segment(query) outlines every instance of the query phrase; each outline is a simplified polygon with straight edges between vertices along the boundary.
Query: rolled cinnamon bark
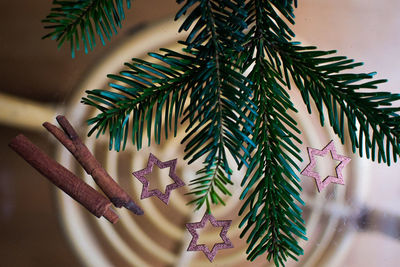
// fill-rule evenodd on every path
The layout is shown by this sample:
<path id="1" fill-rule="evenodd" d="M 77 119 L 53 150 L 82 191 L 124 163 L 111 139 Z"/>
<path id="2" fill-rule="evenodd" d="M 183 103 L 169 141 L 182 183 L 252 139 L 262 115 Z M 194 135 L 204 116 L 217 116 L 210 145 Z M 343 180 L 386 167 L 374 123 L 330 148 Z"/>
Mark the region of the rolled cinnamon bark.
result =
<path id="1" fill-rule="evenodd" d="M 15 151 L 33 167 L 37 170 L 51 182 L 81 204 L 88 210 L 97 217 L 103 216 L 112 223 L 116 223 L 119 219 L 118 215 L 114 213 L 110 207 L 111 206 L 111 202 L 68 170 L 51 158 L 35 145 L 26 137 L 24 135 L 20 134 L 10 141 L 9 146 Z"/>
<path id="2" fill-rule="evenodd" d="M 64 116 L 60 115 L 56 119 L 64 131 L 64 132 L 57 127 L 47 122 L 42 125 L 59 140 L 71 153 L 81 165 L 89 175 L 91 175 L 97 184 L 107 196 L 114 205 L 119 208 L 123 206 L 138 215 L 142 215 L 144 212 L 132 199 L 127 192 L 119 186 L 105 170 L 81 140 L 72 126 Z"/>

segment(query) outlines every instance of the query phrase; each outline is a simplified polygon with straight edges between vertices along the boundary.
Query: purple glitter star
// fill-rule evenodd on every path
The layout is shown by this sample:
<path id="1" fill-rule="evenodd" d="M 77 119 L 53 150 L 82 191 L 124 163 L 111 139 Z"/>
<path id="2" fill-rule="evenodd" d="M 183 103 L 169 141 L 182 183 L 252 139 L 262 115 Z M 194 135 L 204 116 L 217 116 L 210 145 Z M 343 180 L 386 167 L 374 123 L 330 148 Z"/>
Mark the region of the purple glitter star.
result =
<path id="1" fill-rule="evenodd" d="M 226 235 L 229 227 L 230 227 L 232 220 L 216 220 L 210 213 L 205 213 L 201 221 L 196 223 L 186 223 L 186 227 L 190 233 L 193 237 L 188 247 L 187 251 L 203 251 L 211 263 L 216 255 L 217 250 L 224 249 L 233 248 L 233 245 L 230 240 Z M 198 239 L 199 237 L 196 231 L 196 229 L 204 228 L 208 219 L 212 225 L 212 226 L 217 227 L 223 227 L 220 233 L 220 236 L 224 242 L 222 243 L 215 243 L 211 251 L 209 249 L 205 244 L 197 244 Z"/>
<path id="2" fill-rule="evenodd" d="M 171 161 L 162 162 L 158 159 L 152 154 L 150 154 L 146 168 L 139 171 L 133 172 L 133 174 L 143 185 L 143 187 L 141 195 L 141 199 L 147 198 L 152 196 L 156 196 L 162 201 L 166 204 L 168 204 L 169 200 L 170 191 L 183 186 L 186 184 L 176 175 L 176 167 L 177 159 L 169 160 Z M 158 189 L 148 190 L 149 186 L 149 182 L 144 175 L 151 173 L 153 168 L 154 164 L 158 166 L 161 169 L 168 167 L 170 168 L 169 172 L 169 176 L 173 179 L 174 183 L 167 185 L 164 194 Z"/>
<path id="3" fill-rule="evenodd" d="M 335 183 L 344 185 L 344 181 L 342 171 L 345 166 L 350 162 L 350 158 L 342 155 L 338 155 L 334 146 L 333 140 L 321 150 L 316 149 L 308 147 L 307 149 L 310 160 L 310 163 L 306 167 L 301 173 L 302 174 L 314 178 L 316 181 L 317 188 L 320 193 L 326 186 L 331 183 Z M 321 180 L 319 173 L 313 171 L 316 164 L 316 160 L 315 155 L 321 156 L 321 157 L 325 156 L 329 151 L 333 160 L 340 161 L 340 164 L 335 168 L 337 176 L 328 176 L 325 180 Z"/>

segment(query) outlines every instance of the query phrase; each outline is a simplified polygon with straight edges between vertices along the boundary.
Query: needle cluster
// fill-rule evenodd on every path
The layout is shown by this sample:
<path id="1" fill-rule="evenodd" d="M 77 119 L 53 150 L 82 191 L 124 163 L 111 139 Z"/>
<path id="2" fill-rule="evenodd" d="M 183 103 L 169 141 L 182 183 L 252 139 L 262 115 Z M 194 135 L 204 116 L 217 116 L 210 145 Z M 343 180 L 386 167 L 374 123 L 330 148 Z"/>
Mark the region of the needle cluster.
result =
<path id="1" fill-rule="evenodd" d="M 298 238 L 306 239 L 301 207 L 304 203 L 300 197 L 299 169 L 301 133 L 290 113 L 297 112 L 287 92 L 293 87 L 300 92 L 309 113 L 314 105 L 320 116 L 320 123 L 324 125 L 326 115 L 335 133 L 345 142 L 345 134 L 349 135 L 353 151 L 388 165 L 400 155 L 400 107 L 392 107 L 393 103 L 400 99 L 399 95 L 375 90 L 384 80 L 373 80 L 374 73 L 355 73 L 351 71 L 362 64 L 345 57 L 336 55 L 336 51 L 322 51 L 314 47 L 307 47 L 293 41 L 294 35 L 290 27 L 294 22 L 294 9 L 298 3 L 292 0 L 178 0 L 182 5 L 175 18 L 182 20 L 180 31 L 190 31 L 187 39 L 180 42 L 183 48 L 180 52 L 161 48 L 159 53 L 148 53 L 153 60 L 147 61 L 135 58 L 125 64 L 125 70 L 116 75 L 109 75 L 111 89 L 89 90 L 81 102 L 99 109 L 99 114 L 88 121 L 92 127 L 88 135 L 110 133 L 110 148 L 118 151 L 124 148 L 129 137 L 139 150 L 146 134 L 149 146 L 152 138 L 158 143 L 172 133 L 176 135 L 178 127 L 186 126 L 186 135 L 182 141 L 188 162 L 201 161 L 203 166 L 191 183 L 192 202 L 198 209 L 204 205 L 210 213 L 213 204 L 224 204 L 223 195 L 230 195 L 229 186 L 233 169 L 245 166 L 247 171 L 241 182 L 243 205 L 239 212 L 243 219 L 240 224 L 249 244 L 247 251 L 249 261 L 264 254 L 278 266 L 284 264 L 288 257 L 295 259 L 304 252 L 298 244 Z M 111 1 L 75 1 L 81 5 L 70 9 L 66 2 L 56 2 L 65 8 L 55 10 L 46 23 L 62 23 L 49 35 L 58 39 L 60 44 L 68 39 L 74 48 L 82 38 L 86 50 L 94 35 L 90 29 L 94 23 L 98 34 L 111 32 L 105 21 L 106 17 L 111 26 L 119 24 L 123 16 L 122 1 L 116 1 L 116 8 L 112 8 Z M 92 8 L 105 15 L 89 15 Z M 228 157 L 233 158 L 237 165 L 232 167 Z M 81 26 L 81 35 L 74 33 Z M 113 14 L 112 20 L 107 14 Z"/>

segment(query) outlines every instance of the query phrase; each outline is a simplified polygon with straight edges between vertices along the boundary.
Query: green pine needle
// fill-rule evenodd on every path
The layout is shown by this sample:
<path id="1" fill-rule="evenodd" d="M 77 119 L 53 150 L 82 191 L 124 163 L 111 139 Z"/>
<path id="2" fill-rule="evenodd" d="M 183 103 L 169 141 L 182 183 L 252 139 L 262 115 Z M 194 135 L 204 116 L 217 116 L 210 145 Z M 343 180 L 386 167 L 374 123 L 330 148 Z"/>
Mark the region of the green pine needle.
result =
<path id="1" fill-rule="evenodd" d="M 110 148 L 114 147 L 117 151 L 124 148 L 129 130 L 129 123 L 132 123 L 132 139 L 140 149 L 143 133 L 146 129 L 149 142 L 153 136 L 159 143 L 163 124 L 166 126 L 164 133 L 167 138 L 170 127 L 173 107 L 179 107 L 175 111 L 175 134 L 180 115 L 184 115 L 182 123 L 188 121 L 187 134 L 182 141 L 185 145 L 185 159 L 189 159 L 189 164 L 197 160 L 202 160 L 205 168 L 197 174 L 204 175 L 209 182 L 199 179 L 192 180 L 193 192 L 197 197 L 195 201 L 197 209 L 206 204 L 209 210 L 211 204 L 223 203 L 221 195 L 230 194 L 225 184 L 230 184 L 231 169 L 228 163 L 228 154 L 232 155 L 238 165 L 248 156 L 247 146 L 254 146 L 253 141 L 242 131 L 251 132 L 253 123 L 242 110 L 255 110 L 254 106 L 249 100 L 252 92 L 246 85 L 245 78 L 239 71 L 239 67 L 233 60 L 235 54 L 242 49 L 241 45 L 243 36 L 244 1 L 203 1 L 188 1 L 176 17 L 183 15 L 189 7 L 193 8 L 191 14 L 187 16 L 180 30 L 192 29 L 186 41 L 181 43 L 186 46 L 182 55 L 169 51 L 165 54 L 149 54 L 155 58 L 162 61 L 163 65 L 133 59 L 133 63 L 125 64 L 130 68 L 119 75 L 108 76 L 116 81 L 110 84 L 115 91 L 97 90 L 88 91 L 88 96 L 83 99 L 83 103 L 95 106 L 103 112 L 88 122 L 94 126 L 89 134 L 109 129 L 110 137 Z M 190 99 L 188 107 L 183 109 L 186 97 Z"/>
<path id="2" fill-rule="evenodd" d="M 110 40 L 113 33 L 117 34 L 117 27 L 122 28 L 122 21 L 125 17 L 123 4 L 124 0 L 74 0 L 62 1 L 54 0 L 51 12 L 42 22 L 47 24 L 43 27 L 52 31 L 41 38 L 50 38 L 57 41 L 59 49 L 66 41 L 70 43 L 72 57 L 74 58 L 77 50 L 80 50 L 82 43 L 86 54 L 89 50 L 93 50 L 96 45 L 96 35 L 99 37 L 103 45 L 105 45 L 105 39 Z M 126 5 L 129 9 L 131 5 L 131 0 L 126 0 Z"/>
<path id="3" fill-rule="evenodd" d="M 163 133 L 167 139 L 169 131 L 173 130 L 176 136 L 178 125 L 184 109 L 185 102 L 189 92 L 187 85 L 190 83 L 191 77 L 197 75 L 195 67 L 191 63 L 194 57 L 187 54 L 182 54 L 166 49 L 162 49 L 162 54 L 152 53 L 148 55 L 159 61 L 156 63 L 147 62 L 140 59 L 132 59 L 131 63 L 126 63 L 127 68 L 118 75 L 108 75 L 114 81 L 109 84 L 113 90 L 93 90 L 87 91 L 87 97 L 82 98 L 82 103 L 94 106 L 103 112 L 88 121 L 92 128 L 89 132 L 89 136 L 96 131 L 103 133 L 108 128 L 110 136 L 109 148 L 118 151 L 125 148 L 129 133 L 132 128 L 132 142 L 136 144 L 138 149 L 142 148 L 143 135 L 147 133 L 149 146 L 153 136 L 159 144 Z M 153 122 L 153 113 L 155 116 Z"/>
<path id="4" fill-rule="evenodd" d="M 219 204 L 226 205 L 220 195 L 222 194 L 231 196 L 231 194 L 226 187 L 227 184 L 233 185 L 230 179 L 227 178 L 225 174 L 225 169 L 221 161 L 217 161 L 215 166 L 213 166 L 210 168 L 205 167 L 197 172 L 196 175 L 201 176 L 192 180 L 189 186 L 192 186 L 192 189 L 189 195 L 194 195 L 196 198 L 189 202 L 188 205 L 192 204 L 196 204 L 196 209 L 200 209 L 206 203 L 206 210 L 209 214 L 211 211 L 211 204 Z"/>
<path id="5" fill-rule="evenodd" d="M 186 15 L 179 31 L 189 31 L 188 39 L 181 43 L 184 47 L 182 53 L 161 48 L 160 54 L 150 53 L 154 63 L 134 58 L 119 75 L 109 75 L 111 90 L 90 90 L 81 102 L 99 109 L 100 113 L 88 122 L 92 126 L 89 135 L 97 131 L 97 136 L 108 132 L 110 136 L 110 149 L 123 150 L 130 136 L 134 144 L 141 149 L 144 134 L 158 143 L 172 131 L 176 136 L 177 128 L 186 121 L 186 135 L 182 141 L 185 146 L 185 158 L 190 163 L 201 160 L 203 167 L 190 183 L 193 199 L 190 203 L 198 209 L 205 205 L 210 213 L 214 204 L 224 204 L 224 196 L 230 195 L 229 188 L 232 171 L 228 163 L 228 155 L 232 156 L 239 167 L 246 166 L 247 170 L 241 184 L 243 205 L 240 211 L 242 232 L 241 237 L 246 237 L 248 244 L 247 254 L 250 261 L 266 253 L 266 258 L 279 266 L 284 265 L 288 257 L 296 259 L 304 252 L 298 244 L 298 238 L 306 239 L 302 211 L 301 188 L 298 175 L 300 132 L 289 112 L 297 112 L 287 91 L 294 85 L 298 88 L 310 113 L 314 104 L 320 115 L 320 121 L 323 126 L 326 114 L 333 129 L 344 143 L 347 130 L 354 151 L 358 148 L 360 154 L 389 164 L 400 156 L 400 108 L 391 106 L 400 96 L 386 92 L 375 92 L 376 87 L 386 80 L 372 80 L 373 74 L 349 72 L 362 64 L 337 55 L 335 51 L 320 51 L 313 47 L 304 47 L 292 41 L 294 34 L 290 28 L 294 21 L 294 9 L 298 2 L 291 0 L 178 0 L 182 5 L 176 16 L 176 20 Z M 62 43 L 68 36 L 74 48 L 79 38 L 74 34 L 61 35 L 62 31 L 58 30 L 51 34 Z M 96 26 L 100 22 L 99 17 L 89 17 Z"/>
<path id="6" fill-rule="evenodd" d="M 242 182 L 244 189 L 240 199 L 246 199 L 238 215 L 245 215 L 240 225 L 244 227 L 241 238 L 250 232 L 247 241 L 249 245 L 247 251 L 248 259 L 252 261 L 265 252 L 268 252 L 268 257 L 272 258 L 276 264 L 286 261 L 285 255 L 290 254 L 294 259 L 303 254 L 303 249 L 297 245 L 296 236 L 306 240 L 304 222 L 302 218 L 302 210 L 297 203 L 304 205 L 300 197 L 301 186 L 296 172 L 301 171 L 293 159 L 301 160 L 297 143 L 302 143 L 294 134 L 301 134 L 288 111 L 295 111 L 285 90 L 281 85 L 280 77 L 265 60 L 258 60 L 249 75 L 250 79 L 254 81 L 253 88 L 256 93 L 254 101 L 259 107 L 258 114 L 260 114 L 256 119 L 254 140 L 258 145 L 251 158 L 247 172 Z"/>
<path id="7" fill-rule="evenodd" d="M 255 123 L 253 141 L 257 146 L 251 153 L 246 174 L 242 181 L 243 192 L 240 198 L 244 200 L 243 205 L 238 214 L 244 217 L 239 226 L 244 228 L 240 237 L 247 236 L 248 249 L 246 251 L 248 260 L 253 261 L 262 254 L 267 253 L 267 260 L 272 260 L 276 266 L 283 266 L 288 256 L 294 259 L 303 254 L 303 249 L 298 245 L 296 237 L 306 239 L 304 223 L 300 205 L 305 205 L 300 197 L 301 188 L 297 174 L 300 170 L 294 159 L 301 161 L 297 144 L 302 142 L 297 136 L 300 132 L 289 112 L 290 111 L 296 112 L 285 88 L 285 81 L 276 68 L 269 60 L 268 39 L 264 34 L 268 31 L 277 31 L 286 38 L 291 38 L 293 34 L 276 10 L 281 11 L 282 16 L 290 20 L 293 16 L 291 5 L 282 5 L 281 1 L 261 1 L 249 1 L 246 6 L 249 16 L 247 23 L 251 26 L 247 36 L 246 49 L 241 55 L 241 61 L 243 65 L 243 72 L 249 69 L 248 79 L 252 82 L 250 86 L 254 93 L 253 101 L 258 108 L 256 115 L 249 113 Z M 276 28 L 277 24 L 281 28 Z"/>
<path id="8" fill-rule="evenodd" d="M 177 2 L 186 2 L 176 16 L 177 20 L 190 9 L 191 13 L 187 16 L 181 26 L 180 30 L 191 30 L 185 42 L 188 49 L 194 49 L 198 50 L 196 61 L 202 71 L 198 77 L 193 77 L 191 88 L 190 102 L 186 111 L 184 121 L 188 121 L 187 135 L 182 142 L 186 143 L 185 152 L 185 159 L 190 158 L 189 163 L 198 160 L 202 160 L 205 166 L 197 175 L 203 175 L 202 179 L 195 179 L 191 181 L 192 192 L 197 198 L 192 201 L 198 209 L 205 204 L 210 213 L 210 204 L 224 203 L 220 194 L 231 195 L 225 185 L 230 183 L 231 168 L 228 163 L 227 152 L 231 155 L 239 166 L 248 155 L 248 150 L 244 144 L 255 145 L 243 130 L 251 131 L 253 123 L 242 110 L 255 110 L 254 106 L 249 100 L 252 92 L 245 84 L 246 79 L 239 71 L 239 67 L 235 61 L 236 54 L 243 49 L 241 45 L 244 37 L 243 31 L 245 27 L 244 19 L 246 14 L 243 0 L 205 0 L 193 1 L 189 0 Z"/>
<path id="9" fill-rule="evenodd" d="M 400 107 L 391 107 L 394 102 L 400 99 L 400 94 L 393 94 L 386 92 L 376 92 L 377 86 L 387 80 L 373 80 L 374 73 L 351 73 L 345 72 L 361 65 L 341 56 L 330 56 L 334 51 L 319 51 L 314 47 L 303 47 L 299 45 L 281 43 L 272 47 L 276 52 L 284 71 L 290 73 L 296 86 L 300 91 L 310 113 L 311 109 L 310 95 L 314 102 L 320 115 L 320 125 L 324 125 L 325 116 L 323 106 L 326 107 L 330 124 L 344 144 L 345 130 L 344 124 L 346 123 L 352 147 L 354 153 L 358 147 L 360 157 L 364 155 L 369 158 L 390 164 L 392 160 L 396 162 L 400 152 Z"/>

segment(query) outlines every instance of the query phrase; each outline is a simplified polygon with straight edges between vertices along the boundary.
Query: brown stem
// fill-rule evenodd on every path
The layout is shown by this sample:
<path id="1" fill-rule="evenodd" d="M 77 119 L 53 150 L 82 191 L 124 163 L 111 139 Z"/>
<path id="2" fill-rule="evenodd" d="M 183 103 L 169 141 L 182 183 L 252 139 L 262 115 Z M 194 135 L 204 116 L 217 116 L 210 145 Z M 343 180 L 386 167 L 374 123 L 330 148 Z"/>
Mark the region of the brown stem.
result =
<path id="1" fill-rule="evenodd" d="M 127 208 L 137 215 L 142 215 L 144 212 L 131 198 L 112 178 L 104 169 L 89 150 L 84 143 L 83 143 L 74 129 L 67 119 L 62 115 L 57 116 L 57 120 L 65 132 L 65 133 L 57 127 L 47 122 L 42 125 L 51 133 L 66 147 L 82 166 L 88 174 L 92 176 L 96 183 L 108 197 L 115 206 L 119 208 L 123 206 Z"/>
<path id="2" fill-rule="evenodd" d="M 104 216 L 108 220 L 113 223 L 117 222 L 119 218 L 110 208 L 111 204 L 109 200 L 74 175 L 74 174 L 52 159 L 26 137 L 20 134 L 9 142 L 9 146 L 15 151 L 33 167 L 43 175 L 51 182 L 58 187 L 75 200 L 81 204 L 93 214 L 98 217 Z"/>

